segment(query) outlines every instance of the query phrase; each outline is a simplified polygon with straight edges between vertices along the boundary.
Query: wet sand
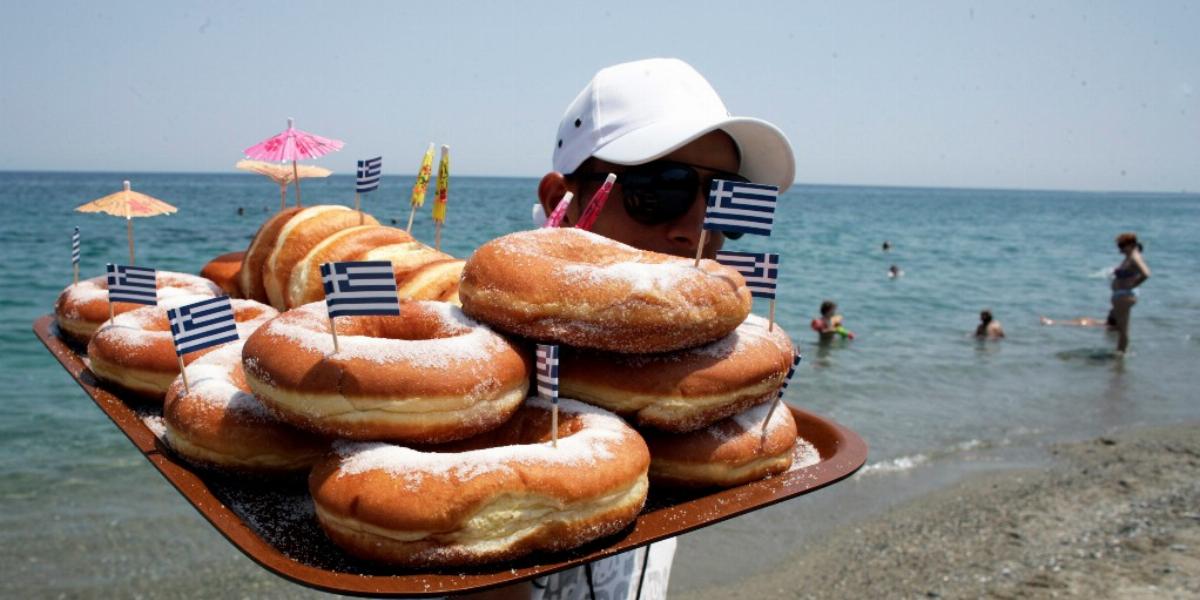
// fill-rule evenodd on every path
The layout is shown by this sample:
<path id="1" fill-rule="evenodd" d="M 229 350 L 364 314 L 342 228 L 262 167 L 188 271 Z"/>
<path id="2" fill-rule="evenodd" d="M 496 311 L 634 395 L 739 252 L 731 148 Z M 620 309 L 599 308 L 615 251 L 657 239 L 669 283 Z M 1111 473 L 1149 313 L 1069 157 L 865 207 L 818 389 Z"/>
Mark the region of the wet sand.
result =
<path id="1" fill-rule="evenodd" d="M 806 551 L 788 557 L 768 573 L 688 591 L 689 598 L 770 598 L 963 597 L 1034 598 L 1068 596 L 1114 598 L 1192 598 L 1200 596 L 1200 424 L 1133 430 L 1089 441 L 1051 445 L 1051 461 L 1045 469 L 1009 470 L 976 475 L 867 519 L 835 527 Z"/>

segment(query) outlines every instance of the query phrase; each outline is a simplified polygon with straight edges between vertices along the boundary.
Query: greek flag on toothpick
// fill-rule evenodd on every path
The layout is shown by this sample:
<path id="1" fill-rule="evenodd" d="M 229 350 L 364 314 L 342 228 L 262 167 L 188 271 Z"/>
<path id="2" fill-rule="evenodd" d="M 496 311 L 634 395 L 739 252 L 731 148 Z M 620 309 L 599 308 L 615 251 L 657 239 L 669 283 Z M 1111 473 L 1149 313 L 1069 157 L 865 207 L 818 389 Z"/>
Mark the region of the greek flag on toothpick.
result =
<path id="1" fill-rule="evenodd" d="M 778 195 L 778 186 L 714 179 L 711 185 L 705 217 L 703 223 L 703 229 L 747 233 L 761 235 L 770 235 L 773 227 L 774 213 Z"/>
<path id="2" fill-rule="evenodd" d="M 125 302 L 149 305 L 157 305 L 156 274 L 155 269 L 143 267 L 110 264 L 106 264 L 108 290 L 110 302 Z"/>
<path id="3" fill-rule="evenodd" d="M 358 262 L 347 262 L 325 263 L 321 265 L 321 271 L 329 317 L 352 315 L 399 315 L 400 311 L 396 285 L 391 261 L 360 261 Z"/>
<path id="4" fill-rule="evenodd" d="M 81 243 L 80 230 L 77 225 L 74 229 L 72 236 L 72 252 L 71 257 L 73 265 L 77 265 L 80 263 L 81 253 Z"/>
<path id="5" fill-rule="evenodd" d="M 228 296 L 222 296 L 201 301 L 181 307 L 168 309 L 168 316 L 177 356 L 182 356 L 188 353 L 233 341 L 239 340 L 232 306 Z"/>
<path id="6" fill-rule="evenodd" d="M 357 161 L 357 169 L 356 192 L 359 193 L 371 192 L 378 188 L 381 175 L 381 157 L 371 158 Z"/>
<path id="7" fill-rule="evenodd" d="M 780 397 L 782 397 L 784 389 L 786 390 L 795 372 L 796 368 L 802 360 L 802 356 L 799 352 L 795 352 L 792 366 L 790 367 L 780 390 Z"/>
<path id="8" fill-rule="evenodd" d="M 536 347 L 536 369 L 537 391 L 539 396 L 548 399 L 557 404 L 559 395 L 558 391 L 559 385 L 559 353 L 560 349 L 559 345 L 539 344 Z"/>
<path id="9" fill-rule="evenodd" d="M 779 254 L 726 251 L 717 251 L 716 260 L 721 264 L 734 268 L 743 276 L 753 297 L 775 299 L 778 274 Z"/>

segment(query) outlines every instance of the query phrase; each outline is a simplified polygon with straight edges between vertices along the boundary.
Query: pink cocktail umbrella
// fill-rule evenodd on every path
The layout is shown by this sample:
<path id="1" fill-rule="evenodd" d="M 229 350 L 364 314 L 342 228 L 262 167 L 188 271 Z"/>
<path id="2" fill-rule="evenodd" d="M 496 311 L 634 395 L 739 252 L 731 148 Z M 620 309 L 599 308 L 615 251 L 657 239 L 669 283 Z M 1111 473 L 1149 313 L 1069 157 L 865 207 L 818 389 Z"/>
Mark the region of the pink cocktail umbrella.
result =
<path id="1" fill-rule="evenodd" d="M 244 152 L 248 158 L 272 161 L 291 161 L 293 169 L 293 180 L 295 184 L 297 199 L 297 206 L 301 205 L 300 183 L 296 160 L 316 158 L 341 149 L 345 145 L 342 141 L 322 137 L 294 128 L 294 119 L 288 117 L 288 126 L 285 131 L 248 148 Z"/>

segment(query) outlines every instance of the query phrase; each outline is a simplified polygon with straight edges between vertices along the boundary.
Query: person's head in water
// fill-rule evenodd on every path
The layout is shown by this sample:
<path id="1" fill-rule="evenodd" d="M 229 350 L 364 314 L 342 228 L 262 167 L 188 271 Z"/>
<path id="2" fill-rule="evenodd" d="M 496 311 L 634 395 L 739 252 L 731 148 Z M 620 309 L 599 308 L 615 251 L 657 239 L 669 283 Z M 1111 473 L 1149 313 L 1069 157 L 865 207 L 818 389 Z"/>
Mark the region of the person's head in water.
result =
<path id="1" fill-rule="evenodd" d="M 886 252 L 891 250 L 891 245 L 889 241 L 885 240 L 882 245 L 882 250 Z"/>
<path id="2" fill-rule="evenodd" d="M 608 173 L 617 174 L 616 184 L 591 231 L 639 248 L 682 256 L 694 256 L 699 242 L 707 195 L 712 179 L 729 179 L 777 185 L 783 193 L 794 180 L 794 155 L 786 136 L 775 126 L 758 119 L 732 116 L 710 84 L 693 67 L 677 59 L 651 59 L 616 65 L 600 70 L 568 107 L 559 125 L 553 156 L 553 170 L 539 182 L 538 195 L 542 212 L 550 214 L 567 191 L 575 194 L 562 223 L 572 227 Z M 726 237 L 711 231 L 703 255 L 712 258 Z"/>
<path id="3" fill-rule="evenodd" d="M 820 306 L 820 313 L 823 317 L 828 318 L 835 314 L 837 308 L 837 304 L 830 300 L 824 300 Z"/>
<path id="4" fill-rule="evenodd" d="M 980 312 L 980 320 L 981 324 L 985 326 L 993 321 L 993 315 L 989 309 L 985 309 Z"/>

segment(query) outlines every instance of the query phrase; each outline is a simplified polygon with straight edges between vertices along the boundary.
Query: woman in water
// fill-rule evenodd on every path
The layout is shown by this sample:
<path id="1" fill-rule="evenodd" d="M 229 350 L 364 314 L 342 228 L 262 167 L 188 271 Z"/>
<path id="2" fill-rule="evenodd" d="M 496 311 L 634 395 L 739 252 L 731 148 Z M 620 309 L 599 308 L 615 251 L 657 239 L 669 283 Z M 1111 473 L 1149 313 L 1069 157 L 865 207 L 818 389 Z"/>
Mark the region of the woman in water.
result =
<path id="1" fill-rule="evenodd" d="M 846 339 L 854 339 L 854 333 L 847 330 L 844 325 L 842 315 L 837 314 L 837 307 L 836 303 L 830 300 L 825 300 L 820 306 L 820 311 L 821 317 L 813 320 L 810 326 L 820 334 L 820 340 L 823 342 L 830 342 L 836 335 Z"/>
<path id="2" fill-rule="evenodd" d="M 999 321 L 994 319 L 990 309 L 983 309 L 980 314 L 980 322 L 975 332 L 975 337 L 983 339 L 996 339 L 1006 337 Z"/>
<path id="3" fill-rule="evenodd" d="M 1113 272 L 1111 304 L 1113 320 L 1119 336 L 1117 348 L 1118 353 L 1124 353 L 1128 345 L 1128 333 L 1131 310 L 1137 299 L 1136 288 L 1150 277 L 1150 270 L 1144 261 L 1141 253 L 1142 247 L 1134 233 L 1126 232 L 1117 236 L 1116 245 L 1125 258 Z"/>

